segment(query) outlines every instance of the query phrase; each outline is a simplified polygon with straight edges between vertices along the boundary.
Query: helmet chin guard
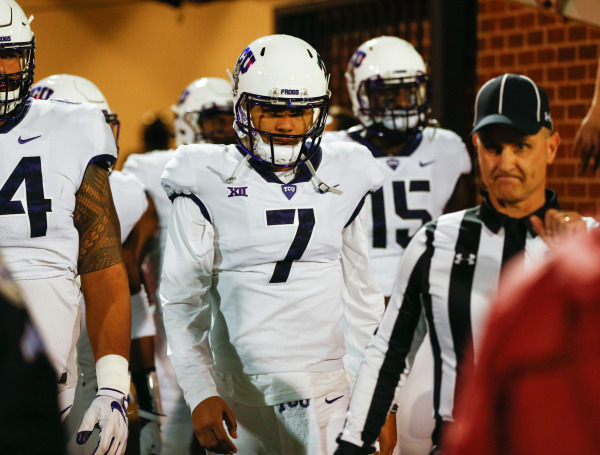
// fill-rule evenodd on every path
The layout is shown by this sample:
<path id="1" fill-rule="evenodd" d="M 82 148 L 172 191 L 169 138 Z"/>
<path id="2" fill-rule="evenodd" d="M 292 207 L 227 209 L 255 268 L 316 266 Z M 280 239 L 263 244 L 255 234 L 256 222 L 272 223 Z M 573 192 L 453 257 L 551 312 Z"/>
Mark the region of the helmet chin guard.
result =
<path id="1" fill-rule="evenodd" d="M 318 149 L 325 126 L 330 96 L 328 81 L 324 65 L 315 49 L 305 42 L 295 37 L 284 35 L 272 35 L 258 39 L 252 43 L 242 52 L 235 66 L 233 76 L 234 111 L 235 117 L 234 128 L 238 142 L 245 152 L 257 160 L 265 163 L 277 170 L 298 166 L 310 159 Z M 305 123 L 303 132 L 292 134 L 281 131 L 267 131 L 253 115 L 256 111 L 274 116 L 301 117 Z"/>

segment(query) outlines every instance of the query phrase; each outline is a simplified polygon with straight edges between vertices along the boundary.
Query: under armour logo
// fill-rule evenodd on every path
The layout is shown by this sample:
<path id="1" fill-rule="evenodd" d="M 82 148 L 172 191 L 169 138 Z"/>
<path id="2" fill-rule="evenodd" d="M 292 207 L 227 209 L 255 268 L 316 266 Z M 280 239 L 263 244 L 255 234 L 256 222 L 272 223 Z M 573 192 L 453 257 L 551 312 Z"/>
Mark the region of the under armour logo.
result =
<path id="1" fill-rule="evenodd" d="M 391 158 L 386 161 L 386 162 L 389 167 L 393 170 L 395 171 L 399 165 L 399 160 L 398 160 L 395 158 Z"/>
<path id="2" fill-rule="evenodd" d="M 230 190 L 230 195 L 229 193 L 228 197 L 235 197 L 237 196 L 248 197 L 246 191 L 248 187 L 226 187 Z"/>
<path id="3" fill-rule="evenodd" d="M 545 121 L 550 122 L 552 122 L 551 114 L 549 112 L 545 112 L 544 115 L 544 117 Z"/>
<path id="4" fill-rule="evenodd" d="M 476 255 L 474 254 L 469 254 L 468 257 L 464 257 L 462 253 L 457 253 L 455 256 L 454 263 L 458 265 L 462 262 L 466 261 L 470 266 L 475 265 L 476 261 Z"/>

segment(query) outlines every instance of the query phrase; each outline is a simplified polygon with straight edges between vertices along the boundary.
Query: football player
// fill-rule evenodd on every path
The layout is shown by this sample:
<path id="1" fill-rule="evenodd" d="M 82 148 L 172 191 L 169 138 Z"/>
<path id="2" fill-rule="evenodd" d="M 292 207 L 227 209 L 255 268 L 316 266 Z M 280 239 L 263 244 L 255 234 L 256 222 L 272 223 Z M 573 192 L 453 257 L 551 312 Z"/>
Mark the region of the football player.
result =
<path id="1" fill-rule="evenodd" d="M 160 453 L 160 420 L 161 409 L 154 363 L 154 336 L 156 332 L 152 314 L 146 294 L 140 284 L 139 274 L 141 258 L 152 238 L 147 233 L 153 233 L 157 225 L 154 210 L 147 210 L 151 202 L 146 195 L 143 185 L 135 175 L 112 170 L 109 176 L 109 180 L 114 203 L 121 228 L 121 241 L 123 245 L 123 255 L 128 274 L 132 308 L 132 335 L 130 367 L 138 401 L 138 408 L 141 419 L 140 451 L 142 455 Z M 117 146 L 120 127 L 118 117 L 110 108 L 103 94 L 91 81 L 75 75 L 61 74 L 45 78 L 35 84 L 31 90 L 31 96 L 36 99 L 53 100 L 92 104 L 101 108 L 107 123 L 113 130 Z M 82 322 L 82 330 L 78 343 L 78 359 L 84 380 L 79 382 L 74 407 L 80 411 L 87 409 L 92 400 L 97 388 L 96 374 L 85 322 Z M 66 421 L 67 425 L 79 425 L 77 421 L 81 416 L 72 411 Z M 69 453 L 74 453 L 76 449 L 74 438 L 70 442 Z"/>
<path id="2" fill-rule="evenodd" d="M 361 125 L 345 131 L 325 133 L 323 141 L 352 141 L 365 145 L 382 166 L 386 183 L 367 200 L 371 216 L 369 233 L 373 266 L 376 278 L 385 296 L 389 298 L 400 259 L 409 240 L 424 223 L 439 217 L 451 198 L 461 175 L 471 171 L 471 161 L 465 145 L 458 135 L 440 127 L 430 116 L 429 97 L 429 77 L 422 57 L 408 41 L 392 36 L 382 36 L 365 41 L 352 55 L 346 71 L 347 87 L 355 114 Z M 424 343 L 407 383 L 398 395 L 400 413 L 398 420 L 403 438 L 400 443 L 403 455 L 427 454 L 430 447 L 430 435 L 434 425 L 430 397 L 432 380 L 427 379 L 434 373 L 429 343 Z"/>
<path id="3" fill-rule="evenodd" d="M 165 169 L 161 183 L 173 201 L 167 236 L 160 292 L 169 346 L 169 356 L 191 411 L 197 440 L 211 453 L 293 454 L 331 454 L 344 419 L 352 373 L 344 367 L 344 357 L 347 352 L 350 369 L 356 369 L 383 311 L 383 297 L 374 280 L 369 259 L 364 202 L 367 193 L 377 190 L 384 179 L 380 167 L 366 148 L 356 143 L 320 145 L 329 103 L 328 76 L 318 52 L 306 42 L 288 35 L 272 35 L 255 40 L 239 56 L 232 75 L 237 145 L 181 145 Z"/>
<path id="4" fill-rule="evenodd" d="M 119 222 L 112 199 L 107 169 L 116 159 L 115 139 L 100 110 L 94 106 L 43 101 L 30 98 L 28 93 L 33 81 L 35 42 L 28 17 L 14 0 L 0 0 L 0 193 L 0 244 L 7 266 L 22 289 L 33 321 L 39 330 L 57 374 L 60 411 L 65 418 L 72 404 L 77 382 L 76 343 L 79 335 L 80 291 L 74 278 L 79 273 L 86 304 L 87 325 L 97 373 L 99 390 L 84 418 L 78 436 L 80 442 L 85 442 L 97 423 L 101 429 L 98 452 L 116 454 L 124 453 L 128 432 L 126 410 L 129 385 L 128 361 L 130 344 L 131 312 L 127 276 L 121 253 Z"/>
<path id="5" fill-rule="evenodd" d="M 173 108 L 175 115 L 175 139 L 178 145 L 200 143 L 219 143 L 230 144 L 236 142 L 233 130 L 233 101 L 230 83 L 223 79 L 211 77 L 196 80 L 188 85 Z M 156 318 L 158 330 L 156 341 L 156 366 L 160 387 L 163 409 L 166 416 L 162 424 L 163 446 L 163 455 L 179 455 L 189 452 L 193 434 L 190 414 L 166 354 L 167 347 L 161 315 L 157 311 Z M 146 283 L 157 282 L 168 220 L 172 204 L 160 184 L 160 177 L 166 164 L 173 155 L 174 150 L 130 155 L 124 165 L 124 171 L 137 176 L 143 183 L 155 206 L 159 222 L 158 242 L 152 254 L 152 258 L 143 265 L 152 267 L 149 273 L 145 273 Z M 154 294 L 156 286 L 149 285 L 148 293 Z"/>

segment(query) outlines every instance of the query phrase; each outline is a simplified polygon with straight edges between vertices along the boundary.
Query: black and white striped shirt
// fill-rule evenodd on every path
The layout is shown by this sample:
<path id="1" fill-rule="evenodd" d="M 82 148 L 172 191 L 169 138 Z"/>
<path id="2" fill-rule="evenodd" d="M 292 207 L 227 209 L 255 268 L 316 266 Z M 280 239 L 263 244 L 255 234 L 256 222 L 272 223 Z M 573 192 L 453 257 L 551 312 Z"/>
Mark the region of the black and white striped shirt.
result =
<path id="1" fill-rule="evenodd" d="M 496 211 L 485 195 L 481 206 L 441 216 L 438 220 L 426 224 L 413 238 L 404 253 L 390 302 L 375 336 L 369 345 L 353 390 L 347 418 L 340 440 L 366 449 L 376 440 L 391 405 L 400 376 L 425 335 L 425 327 L 429 330 L 434 360 L 434 412 L 436 419 L 452 421 L 455 393 L 462 373 L 477 357 L 480 337 L 490 302 L 496 292 L 501 272 L 508 260 L 523 250 L 525 254 L 516 260 L 523 260 L 526 266 L 536 262 L 549 251 L 547 245 L 534 233 L 528 216 L 520 219 L 511 218 Z M 547 208 L 558 208 L 556 193 L 546 189 L 546 205 L 534 213 L 543 220 Z M 589 228 L 598 224 L 592 219 L 586 219 Z M 360 453 L 350 450 L 344 451 L 341 444 L 339 453 Z"/>

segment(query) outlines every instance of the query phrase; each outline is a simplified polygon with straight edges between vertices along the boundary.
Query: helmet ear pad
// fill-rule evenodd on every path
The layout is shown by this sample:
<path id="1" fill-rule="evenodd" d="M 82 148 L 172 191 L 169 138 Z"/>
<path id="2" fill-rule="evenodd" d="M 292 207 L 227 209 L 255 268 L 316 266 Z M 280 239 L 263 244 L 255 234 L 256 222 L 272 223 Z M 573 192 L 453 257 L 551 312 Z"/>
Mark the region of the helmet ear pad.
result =
<path id="1" fill-rule="evenodd" d="M 429 124 L 429 110 L 428 103 L 430 91 L 429 79 L 423 59 L 410 43 L 397 37 L 382 36 L 366 41 L 356 50 L 350 60 L 345 74 L 349 93 L 355 115 L 366 129 L 377 136 L 395 138 L 415 134 Z M 402 101 L 385 105 L 379 101 L 381 97 L 379 91 L 390 93 L 394 89 Z"/>
<path id="2" fill-rule="evenodd" d="M 324 65 L 315 49 L 303 40 L 288 35 L 271 35 L 259 39 L 249 45 L 241 54 L 236 63 L 232 77 L 233 83 L 235 124 L 234 129 L 239 143 L 244 151 L 257 160 L 265 163 L 276 169 L 299 166 L 317 152 L 325 126 L 330 96 L 328 88 L 328 78 Z M 278 111 L 278 115 L 295 119 L 301 118 L 310 120 L 304 123 L 306 128 L 296 128 L 286 131 L 268 128 L 251 115 L 257 111 L 262 113 Z"/>

